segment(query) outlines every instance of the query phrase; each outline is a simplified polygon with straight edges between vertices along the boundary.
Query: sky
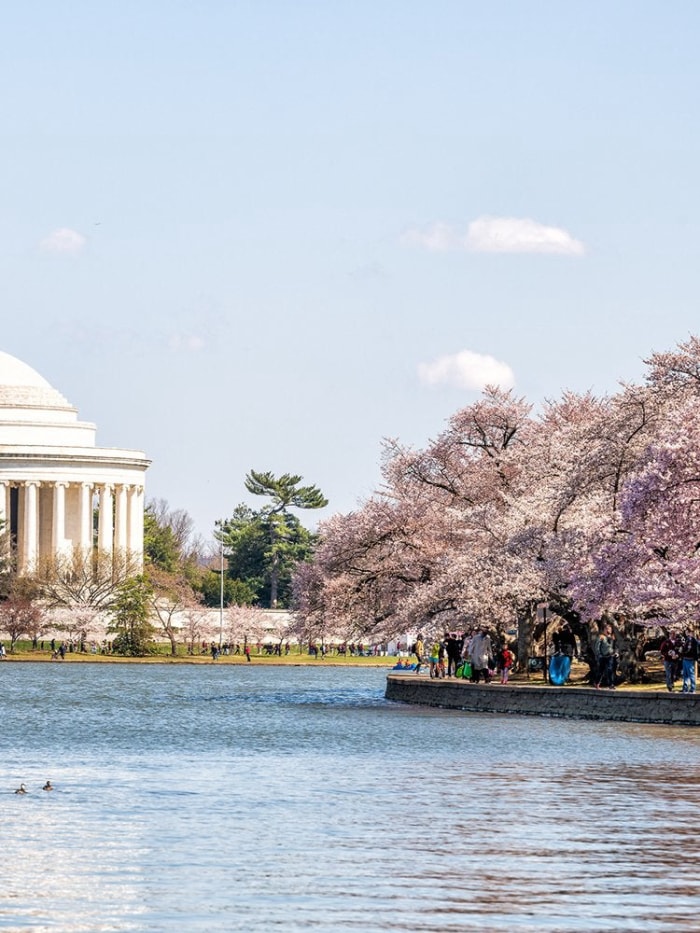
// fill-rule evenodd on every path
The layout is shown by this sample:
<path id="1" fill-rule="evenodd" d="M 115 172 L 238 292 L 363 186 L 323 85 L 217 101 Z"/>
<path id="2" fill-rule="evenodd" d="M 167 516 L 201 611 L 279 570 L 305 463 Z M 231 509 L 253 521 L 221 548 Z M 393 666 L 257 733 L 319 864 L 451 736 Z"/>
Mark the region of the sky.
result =
<path id="1" fill-rule="evenodd" d="M 196 0 L 27 0 L 2 5 L 0 71 L 0 279 L 4 350 L 31 365 L 97 426 L 97 444 L 143 450 L 150 459 L 146 495 L 188 512 L 205 540 L 239 502 L 262 506 L 244 490 L 248 470 L 300 474 L 330 499 L 321 515 L 299 515 L 305 523 L 355 508 L 378 488 L 383 437 L 421 448 L 490 382 L 511 388 L 537 405 L 566 391 L 613 393 L 621 380 L 642 380 L 645 358 L 697 334 L 700 281 L 700 124 L 698 117 L 700 3 L 681 0 L 520 0 Z"/>

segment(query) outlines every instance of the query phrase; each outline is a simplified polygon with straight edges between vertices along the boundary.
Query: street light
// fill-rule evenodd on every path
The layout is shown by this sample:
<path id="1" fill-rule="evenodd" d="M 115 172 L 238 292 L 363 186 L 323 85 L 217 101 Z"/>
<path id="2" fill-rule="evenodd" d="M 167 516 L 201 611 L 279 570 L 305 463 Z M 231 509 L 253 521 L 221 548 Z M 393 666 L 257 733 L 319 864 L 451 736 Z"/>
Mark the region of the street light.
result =
<path id="1" fill-rule="evenodd" d="M 538 609 L 541 610 L 544 629 L 544 678 L 546 682 L 549 682 L 548 660 L 547 653 L 547 618 L 548 604 L 543 602 L 538 604 Z"/>
<path id="2" fill-rule="evenodd" d="M 224 553 L 223 530 L 223 521 L 221 525 L 222 530 L 220 544 L 220 623 L 219 644 L 219 648 L 221 651 L 223 638 L 223 620 L 224 598 Z"/>

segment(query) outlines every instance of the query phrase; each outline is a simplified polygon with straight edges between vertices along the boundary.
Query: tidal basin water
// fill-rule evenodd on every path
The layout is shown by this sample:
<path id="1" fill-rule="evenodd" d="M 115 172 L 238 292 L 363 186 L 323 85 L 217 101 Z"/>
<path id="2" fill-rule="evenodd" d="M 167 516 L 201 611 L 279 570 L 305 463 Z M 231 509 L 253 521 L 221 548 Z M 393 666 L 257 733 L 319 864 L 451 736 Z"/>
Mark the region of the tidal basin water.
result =
<path id="1" fill-rule="evenodd" d="M 672 931 L 700 929 L 700 732 L 689 729 L 480 715 L 394 705 L 384 700 L 385 671 L 343 668 L 5 663 L 1 665 L 0 874 L 0 928 L 21 931 L 429 931 Z M 25 797 L 12 793 L 21 781 L 29 788 Z M 56 786 L 53 793 L 41 792 L 46 778 Z"/>

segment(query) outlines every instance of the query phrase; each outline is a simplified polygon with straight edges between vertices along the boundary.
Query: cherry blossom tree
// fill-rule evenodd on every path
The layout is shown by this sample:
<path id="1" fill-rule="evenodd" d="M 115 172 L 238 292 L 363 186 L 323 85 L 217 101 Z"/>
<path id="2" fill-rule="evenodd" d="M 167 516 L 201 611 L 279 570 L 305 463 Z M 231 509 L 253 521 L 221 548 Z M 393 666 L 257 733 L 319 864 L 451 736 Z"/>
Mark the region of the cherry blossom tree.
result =
<path id="1" fill-rule="evenodd" d="M 531 653 L 537 633 L 535 607 L 541 603 L 572 623 L 585 649 L 595 636 L 600 620 L 612 621 L 624 653 L 633 653 L 635 632 L 643 621 L 678 623 L 697 618 L 700 607 L 700 495 L 700 339 L 693 337 L 670 352 L 651 355 L 644 384 L 622 385 L 617 393 L 601 398 L 567 392 L 543 405 L 538 413 L 511 392 L 492 389 L 450 418 L 445 429 L 421 451 L 405 448 L 397 440 L 385 443 L 381 490 L 355 511 L 323 522 L 313 564 L 299 568 L 294 587 L 297 624 L 309 632 L 346 632 L 349 637 L 389 636 L 420 628 L 428 634 L 448 626 L 486 624 L 498 629 L 520 624 L 520 661 Z"/>

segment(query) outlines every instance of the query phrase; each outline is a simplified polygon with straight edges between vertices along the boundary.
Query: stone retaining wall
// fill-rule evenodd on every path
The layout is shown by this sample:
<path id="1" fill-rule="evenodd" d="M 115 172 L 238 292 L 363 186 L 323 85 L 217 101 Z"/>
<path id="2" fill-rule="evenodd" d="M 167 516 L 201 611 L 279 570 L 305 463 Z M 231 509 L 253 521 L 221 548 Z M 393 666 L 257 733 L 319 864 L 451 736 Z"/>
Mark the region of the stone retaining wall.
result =
<path id="1" fill-rule="evenodd" d="M 670 723 L 700 726 L 700 694 L 670 693 L 666 690 L 652 691 L 618 690 L 613 691 L 571 686 L 532 686 L 516 684 L 502 685 L 495 683 L 489 685 L 475 684 L 456 679 L 430 679 L 421 675 L 391 673 L 387 676 L 386 699 L 422 705 L 478 712 L 548 716 L 568 718 L 656 723 Z"/>

